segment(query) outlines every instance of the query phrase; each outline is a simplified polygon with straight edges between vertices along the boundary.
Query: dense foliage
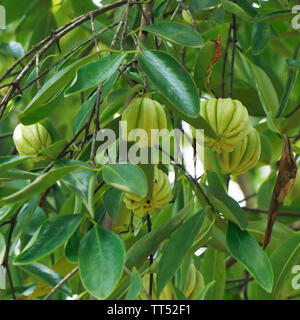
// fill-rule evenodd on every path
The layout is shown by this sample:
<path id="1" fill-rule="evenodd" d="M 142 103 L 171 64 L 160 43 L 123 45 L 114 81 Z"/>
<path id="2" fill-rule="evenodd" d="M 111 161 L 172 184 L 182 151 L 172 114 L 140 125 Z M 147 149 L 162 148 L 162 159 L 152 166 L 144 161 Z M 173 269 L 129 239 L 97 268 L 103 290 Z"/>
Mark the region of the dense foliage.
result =
<path id="1" fill-rule="evenodd" d="M 175 300 L 196 299 L 300 299 L 300 180 L 297 175 L 297 160 L 300 153 L 300 80 L 299 3 L 295 0 L 155 0 L 151 1 L 115 0 L 90 1 L 84 0 L 0 0 L 6 12 L 6 28 L 0 31 L 0 299 L 171 299 Z M 143 145 L 144 150 L 158 150 L 159 162 L 143 164 L 117 161 L 120 139 L 120 121 L 126 119 L 132 128 L 177 130 L 183 134 L 166 153 L 162 139 Z M 105 145 L 98 135 L 100 129 L 111 129 L 117 140 L 109 145 L 109 151 L 98 148 Z M 204 164 L 197 148 L 196 129 L 204 129 Z M 189 153 L 182 163 L 176 161 L 177 148 Z"/>

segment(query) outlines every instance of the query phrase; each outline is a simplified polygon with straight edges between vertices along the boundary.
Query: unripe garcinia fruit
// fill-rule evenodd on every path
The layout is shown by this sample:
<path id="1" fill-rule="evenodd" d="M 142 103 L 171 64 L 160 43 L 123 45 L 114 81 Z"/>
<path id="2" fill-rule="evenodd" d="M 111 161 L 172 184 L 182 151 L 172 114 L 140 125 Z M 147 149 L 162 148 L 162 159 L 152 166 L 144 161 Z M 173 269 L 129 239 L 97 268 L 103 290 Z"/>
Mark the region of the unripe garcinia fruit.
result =
<path id="1" fill-rule="evenodd" d="M 13 138 L 16 147 L 19 154 L 24 156 L 35 155 L 39 153 L 43 150 L 50 146 L 52 142 L 50 134 L 44 126 L 38 123 L 27 126 L 25 126 L 22 124 L 18 124 L 14 131 Z"/>
<path id="2" fill-rule="evenodd" d="M 140 139 L 137 143 L 139 147 L 151 147 L 157 142 L 158 136 L 157 134 L 152 134 L 153 139 L 151 139 L 151 130 L 154 129 L 162 130 L 167 128 L 167 122 L 165 112 L 163 108 L 160 103 L 151 99 L 147 98 L 134 98 L 123 113 L 122 116 L 122 121 L 127 121 L 127 130 L 124 130 L 124 126 L 121 122 L 122 136 L 122 140 L 128 141 L 128 136 L 131 130 L 138 129 L 142 129 L 146 131 L 148 140 L 144 140 Z M 130 138 L 134 140 L 134 136 Z"/>
<path id="3" fill-rule="evenodd" d="M 199 296 L 201 292 L 204 288 L 204 280 L 202 275 L 200 271 L 195 268 L 194 264 L 190 264 L 188 272 L 186 277 L 185 286 L 183 292 L 186 297 L 190 300 L 195 300 Z M 172 282 L 170 280 L 166 285 L 157 299 L 156 286 L 156 274 L 153 274 L 153 278 L 152 295 L 153 300 L 172 300 L 173 298 Z M 147 273 L 142 280 L 143 286 L 148 293 L 149 291 L 149 278 L 151 277 Z M 145 293 L 141 291 L 139 298 L 143 300 L 147 300 L 148 298 Z"/>
<path id="4" fill-rule="evenodd" d="M 221 169 L 224 174 L 234 174 L 236 175 L 244 173 L 248 171 L 255 166 L 259 159 L 261 151 L 261 144 L 259 135 L 255 128 L 251 127 L 250 132 L 246 138 L 242 142 L 238 144 L 232 152 L 223 151 L 217 155 Z M 211 171 L 214 171 L 213 167 L 210 163 L 208 153 L 205 157 L 205 168 Z"/>
<path id="5" fill-rule="evenodd" d="M 154 181 L 152 194 L 151 198 L 147 197 L 143 198 L 135 194 L 127 192 L 124 196 L 124 201 L 128 209 L 133 210 L 135 215 L 141 218 L 149 214 L 153 214 L 157 212 L 161 209 L 166 207 L 169 203 L 171 201 L 172 197 L 171 185 L 168 179 L 168 176 L 155 166 L 154 171 Z"/>
<path id="6" fill-rule="evenodd" d="M 205 136 L 204 140 L 205 146 L 211 147 L 213 151 L 219 153 L 224 150 L 230 152 L 248 135 L 250 128 L 249 117 L 247 109 L 242 105 L 240 101 L 228 98 L 224 99 L 222 98 L 216 99 L 215 98 L 201 102 L 201 109 L 200 114 L 210 125 L 217 135 L 217 140 Z"/>

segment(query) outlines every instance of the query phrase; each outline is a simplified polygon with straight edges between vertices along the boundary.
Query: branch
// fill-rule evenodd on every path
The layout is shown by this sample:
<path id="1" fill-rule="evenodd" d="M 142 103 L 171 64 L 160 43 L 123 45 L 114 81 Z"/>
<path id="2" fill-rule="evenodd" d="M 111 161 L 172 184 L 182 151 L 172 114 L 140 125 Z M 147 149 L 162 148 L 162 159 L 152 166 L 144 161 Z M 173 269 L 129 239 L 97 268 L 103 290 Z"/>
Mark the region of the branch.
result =
<path id="1" fill-rule="evenodd" d="M 79 266 L 77 266 L 58 283 L 48 294 L 43 300 L 49 300 L 55 292 L 57 292 L 69 279 L 79 271 Z"/>

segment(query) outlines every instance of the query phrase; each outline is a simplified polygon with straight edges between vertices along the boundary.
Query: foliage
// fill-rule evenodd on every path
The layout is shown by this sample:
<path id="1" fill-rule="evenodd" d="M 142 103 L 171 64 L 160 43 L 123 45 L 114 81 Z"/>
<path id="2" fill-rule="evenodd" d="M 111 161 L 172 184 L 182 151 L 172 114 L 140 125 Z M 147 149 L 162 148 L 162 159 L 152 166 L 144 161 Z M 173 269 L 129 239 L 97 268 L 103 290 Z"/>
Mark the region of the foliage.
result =
<path id="1" fill-rule="evenodd" d="M 99 6 L 88 0 L 4 0 L 0 2 L 6 9 L 6 29 L 0 31 L 0 263 L 0 299 L 127 299 L 149 299 L 160 295 L 180 299 L 299 299 L 299 283 L 294 284 L 295 266 L 300 264 L 300 199 L 298 183 L 284 202 L 295 177 L 280 185 L 279 177 L 286 167 L 285 159 L 297 161 L 300 151 L 300 83 L 298 75 L 300 60 L 299 29 L 293 29 L 292 20 L 297 18 L 292 9 L 299 1 L 206 0 L 155 0 L 151 1 L 103 0 Z M 261 146 L 260 157 L 250 161 L 240 175 L 236 167 L 233 174 L 223 174 L 227 159 L 205 146 L 205 159 L 210 162 L 201 176 L 186 165 L 176 163 L 176 146 L 164 153 L 162 137 L 158 144 L 160 162 L 156 164 L 118 163 L 103 164 L 102 160 L 115 152 L 120 144 L 119 124 L 125 109 L 134 98 L 154 99 L 166 115 L 167 130 L 178 129 L 190 138 L 179 142 L 182 149 L 189 149 L 196 155 L 196 142 L 189 128 L 204 129 L 205 141 L 216 141 L 220 135 L 212 121 L 223 121 L 225 112 L 211 118 L 202 112 L 203 101 L 218 98 L 238 99 L 248 113 L 245 125 L 255 128 L 257 136 L 251 151 L 257 157 Z M 36 154 L 19 154 L 14 145 L 13 132 L 19 123 L 42 127 L 51 137 L 41 150 L 39 141 Z M 171 179 L 172 196 L 164 180 L 164 204 L 153 185 L 155 179 L 154 166 Z M 105 144 L 96 136 L 99 129 L 112 129 L 118 140 L 109 146 L 109 152 L 97 150 Z M 267 213 L 274 205 L 273 192 L 276 180 L 282 200 L 277 202 L 280 212 L 272 229 L 270 225 L 271 214 L 274 220 L 279 211 Z M 155 196 L 156 210 L 134 213 L 136 199 L 145 206 Z M 266 231 L 271 233 L 270 243 L 263 248 Z M 239 186 L 243 196 L 239 198 L 232 186 Z M 26 139 L 27 149 L 31 144 L 29 135 Z M 161 112 L 152 111 L 151 119 Z M 144 125 L 151 126 L 151 121 L 144 120 Z M 225 117 L 232 119 L 231 110 Z M 170 163 L 162 162 L 166 156 Z"/>

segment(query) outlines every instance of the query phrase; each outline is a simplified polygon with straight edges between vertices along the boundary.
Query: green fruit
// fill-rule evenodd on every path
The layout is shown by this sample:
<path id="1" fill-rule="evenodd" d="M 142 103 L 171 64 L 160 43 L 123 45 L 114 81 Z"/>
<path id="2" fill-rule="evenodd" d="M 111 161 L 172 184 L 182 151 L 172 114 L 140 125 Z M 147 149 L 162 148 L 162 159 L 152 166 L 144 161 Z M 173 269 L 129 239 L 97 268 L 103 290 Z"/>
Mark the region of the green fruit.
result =
<path id="1" fill-rule="evenodd" d="M 159 299 L 157 297 L 156 290 L 156 275 L 157 274 L 153 273 L 152 290 L 152 298 L 153 300 L 172 300 L 173 296 L 172 284 L 171 281 L 168 282 L 162 291 L 159 297 Z M 143 288 L 148 292 L 149 292 L 150 276 L 150 274 L 148 273 L 143 276 L 142 281 Z M 141 292 L 139 296 L 139 299 L 144 300 L 148 300 L 148 298 L 145 293 L 141 290 Z"/>
<path id="2" fill-rule="evenodd" d="M 233 151 L 235 147 L 245 139 L 249 132 L 251 125 L 249 122 L 249 117 L 247 109 L 242 104 L 240 101 L 228 98 L 224 99 L 222 98 L 216 99 L 212 99 L 201 102 L 200 110 L 200 114 L 210 125 L 217 135 L 217 140 L 205 136 L 204 140 L 205 146 L 210 146 L 214 152 L 221 153 L 223 150 L 229 152 Z M 192 128 L 193 135 L 195 136 L 195 130 Z"/>
<path id="3" fill-rule="evenodd" d="M 146 131 L 147 136 L 147 140 L 140 139 L 139 136 L 137 144 L 140 148 L 145 147 L 152 147 L 157 141 L 159 137 L 159 133 L 152 132 L 152 137 L 151 134 L 151 130 L 156 129 L 161 130 L 167 128 L 167 122 L 165 112 L 163 108 L 160 103 L 151 99 L 147 98 L 134 98 L 125 110 L 122 115 L 122 121 L 127 121 L 127 129 L 125 129 L 124 123 L 121 122 L 122 139 L 128 142 L 128 136 L 131 131 L 135 129 L 142 129 Z M 135 140 L 135 137 L 131 137 L 130 141 L 131 140 Z"/>
<path id="4" fill-rule="evenodd" d="M 154 180 L 152 196 L 151 198 L 147 197 L 143 198 L 135 194 L 127 192 L 124 197 L 124 201 L 128 209 L 133 210 L 134 214 L 141 218 L 148 214 L 152 214 L 157 213 L 160 209 L 164 208 L 168 205 L 172 198 L 171 184 L 168 179 L 168 176 L 155 166 L 154 173 Z"/>
<path id="5" fill-rule="evenodd" d="M 259 135 L 256 129 L 251 126 L 250 131 L 247 137 L 241 142 L 236 146 L 232 152 L 228 152 L 224 150 L 220 153 L 216 154 L 223 174 L 233 174 L 238 175 L 244 173 L 248 171 L 256 165 L 259 159 L 261 152 L 261 144 Z M 206 169 L 210 171 L 214 171 L 212 164 L 209 160 L 209 156 L 206 151 L 205 161 L 204 165 Z"/>
<path id="6" fill-rule="evenodd" d="M 13 138 L 14 143 L 20 155 L 28 156 L 31 155 L 36 155 L 51 145 L 52 141 L 50 134 L 44 126 L 38 123 L 27 126 L 25 126 L 22 124 L 18 124 L 14 131 Z"/>

